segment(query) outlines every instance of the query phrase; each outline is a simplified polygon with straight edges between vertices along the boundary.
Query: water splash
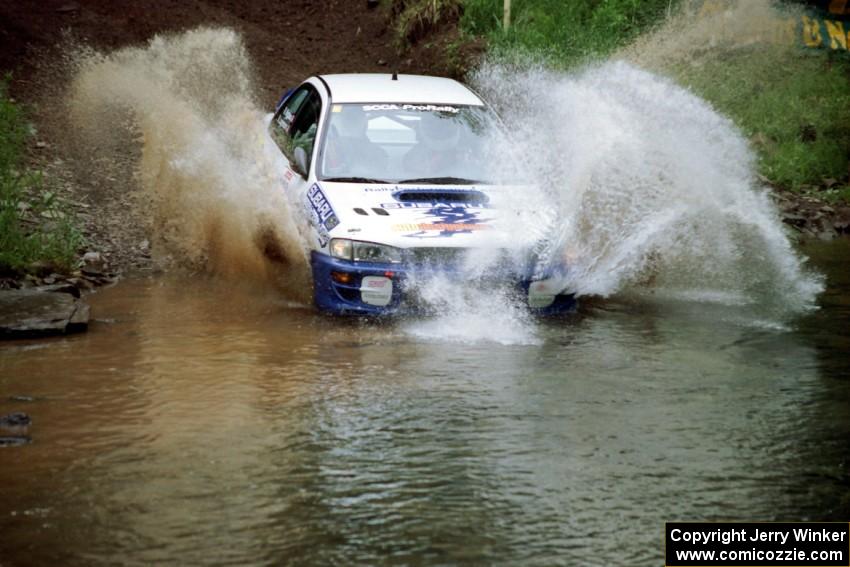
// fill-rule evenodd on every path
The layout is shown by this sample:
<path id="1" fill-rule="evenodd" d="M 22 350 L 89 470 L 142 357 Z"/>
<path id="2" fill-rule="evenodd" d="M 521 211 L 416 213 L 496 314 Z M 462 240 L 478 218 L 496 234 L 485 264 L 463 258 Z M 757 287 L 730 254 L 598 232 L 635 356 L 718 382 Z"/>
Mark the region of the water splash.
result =
<path id="1" fill-rule="evenodd" d="M 439 275 L 411 283 L 421 303 L 430 307 L 438 315 L 432 318 L 415 320 L 406 324 L 403 330 L 414 336 L 431 340 L 443 340 L 466 343 L 493 342 L 504 345 L 536 345 L 541 343 L 534 321 L 517 297 L 513 295 L 511 289 L 489 287 L 483 290 Z"/>
<path id="2" fill-rule="evenodd" d="M 652 289 L 655 296 L 727 298 L 782 316 L 809 308 L 822 287 L 819 278 L 807 272 L 783 231 L 777 211 L 756 179 L 754 157 L 746 141 L 731 121 L 714 111 L 709 104 L 666 79 L 623 62 L 607 62 L 571 75 L 550 71 L 539 66 L 525 69 L 491 64 L 481 67 L 475 78 L 476 87 L 500 109 L 513 136 L 509 152 L 521 163 L 520 174 L 538 188 L 534 201 L 546 203 L 538 222 L 547 229 L 550 254 L 569 257 L 572 268 L 561 284 L 580 295 L 606 296 Z M 517 176 L 516 168 L 504 175 Z"/>
<path id="3" fill-rule="evenodd" d="M 815 306 L 816 297 L 823 289 L 822 278 L 806 268 L 804 259 L 793 249 L 767 191 L 758 181 L 754 154 L 738 129 L 705 101 L 667 79 L 643 69 L 664 73 L 681 65 L 698 65 L 703 58 L 761 43 L 778 54 L 794 42 L 793 10 L 779 9 L 769 0 L 731 0 L 721 3 L 685 3 L 659 27 L 618 53 L 612 61 L 601 62 L 572 73 L 553 71 L 541 63 L 527 60 L 512 64 L 485 63 L 472 78 L 477 89 L 499 109 L 510 132 L 510 140 L 493 137 L 493 166 L 503 180 L 528 184 L 521 197 L 501 206 L 523 215 L 514 216 L 509 232 L 538 240 L 542 260 L 538 272 L 565 259 L 572 267 L 560 284 L 581 296 L 622 296 L 639 301 L 710 307 L 721 316 L 733 316 L 741 324 L 783 330 L 794 316 Z"/>
<path id="4" fill-rule="evenodd" d="M 774 52 L 794 49 L 797 44 L 797 28 L 799 17 L 805 13 L 803 7 L 788 3 L 779 3 L 772 0 L 727 0 L 706 2 L 690 0 L 681 2 L 680 7 L 655 29 L 643 35 L 620 51 L 614 58 L 625 59 L 647 69 L 661 71 L 680 65 L 699 66 L 706 59 L 736 50 L 756 48 L 766 48 Z"/>
<path id="5" fill-rule="evenodd" d="M 277 282 L 291 296 L 303 295 L 308 277 L 304 245 L 295 230 L 288 203 L 275 181 L 275 167 L 263 152 L 264 114 L 255 104 L 250 59 L 238 33 L 228 29 L 201 28 L 169 36 L 155 36 L 146 46 L 126 48 L 106 54 L 85 50 L 77 51 L 77 72 L 71 87 L 71 117 L 92 152 L 117 137 L 138 140 L 141 152 L 137 175 L 148 198 L 159 260 L 246 279 Z"/>
<path id="6" fill-rule="evenodd" d="M 508 144 L 494 138 L 494 170 L 504 178 L 534 186 L 506 205 L 515 211 L 510 232 L 546 244 L 536 251 L 552 261 L 567 257 L 573 269 L 563 279 L 563 287 L 580 295 L 644 294 L 648 288 L 657 298 L 758 307 L 761 318 L 783 317 L 811 307 L 822 284 L 807 270 L 785 236 L 777 213 L 755 175 L 754 159 L 747 143 L 732 123 L 702 100 L 668 80 L 623 62 L 608 62 L 569 75 L 534 66 L 522 68 L 485 64 L 474 77 L 475 86 L 500 109 L 511 134 Z M 156 38 L 144 47 L 122 49 L 109 54 L 80 51 L 71 92 L 71 115 L 82 133 L 99 142 L 118 135 L 137 139 L 141 152 L 137 175 L 148 196 L 161 257 L 222 274 L 276 281 L 285 294 L 305 300 L 310 286 L 304 247 L 285 197 L 276 185 L 274 167 L 259 145 L 264 133 L 264 115 L 254 102 L 250 60 L 238 35 L 231 30 L 203 28 Z M 526 344 L 538 341 L 531 320 L 510 294 L 495 291 L 476 297 L 459 288 L 435 282 L 419 285 L 419 295 L 444 317 L 410 326 L 415 335 Z M 489 260 L 478 258 L 476 274 L 485 270 Z"/>

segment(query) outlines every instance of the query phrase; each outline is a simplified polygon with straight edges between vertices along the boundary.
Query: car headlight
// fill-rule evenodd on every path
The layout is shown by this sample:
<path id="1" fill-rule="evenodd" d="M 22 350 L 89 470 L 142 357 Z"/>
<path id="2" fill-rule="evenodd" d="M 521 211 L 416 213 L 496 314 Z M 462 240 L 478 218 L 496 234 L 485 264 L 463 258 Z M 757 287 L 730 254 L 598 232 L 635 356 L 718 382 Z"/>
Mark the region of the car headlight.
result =
<path id="1" fill-rule="evenodd" d="M 358 262 L 391 263 L 400 263 L 402 260 L 402 253 L 401 249 L 395 247 L 374 243 L 339 238 L 330 240 L 329 250 L 332 256 L 338 258 Z"/>
<path id="2" fill-rule="evenodd" d="M 330 242 L 329 249 L 331 256 L 348 260 L 352 260 L 352 241 L 348 239 L 332 239 Z"/>

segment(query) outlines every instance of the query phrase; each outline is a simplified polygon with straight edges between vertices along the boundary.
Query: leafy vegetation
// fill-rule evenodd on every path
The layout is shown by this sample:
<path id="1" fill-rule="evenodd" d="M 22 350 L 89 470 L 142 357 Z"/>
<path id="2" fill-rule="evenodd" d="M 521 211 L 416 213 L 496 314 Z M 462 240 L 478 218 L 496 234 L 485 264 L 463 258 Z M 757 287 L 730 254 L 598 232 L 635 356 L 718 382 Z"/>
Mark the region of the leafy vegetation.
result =
<path id="1" fill-rule="evenodd" d="M 461 24 L 466 32 L 487 37 L 493 52 L 500 56 L 531 53 L 544 56 L 551 64 L 560 67 L 569 67 L 593 57 L 604 56 L 625 45 L 658 22 L 677 5 L 678 0 L 573 0 L 566 2 L 559 0 L 513 0 L 511 24 L 507 32 L 502 29 L 503 0 L 465 0 Z"/>
<path id="2" fill-rule="evenodd" d="M 82 237 L 71 221 L 61 209 L 61 204 L 54 194 L 44 190 L 41 176 L 37 173 L 22 170 L 23 152 L 31 131 L 20 108 L 8 97 L 8 79 L 0 83 L 0 272 L 25 272 L 39 269 L 72 270 L 75 264 L 77 251 L 82 243 Z"/>
<path id="3" fill-rule="evenodd" d="M 425 35 L 428 31 L 448 22 L 456 22 L 463 11 L 463 0 L 390 0 L 390 6 L 395 24 L 396 37 L 400 43 L 411 42 Z"/>
<path id="4" fill-rule="evenodd" d="M 845 53 L 755 43 L 746 47 L 708 49 L 685 57 L 661 69 L 733 119 L 751 141 L 759 156 L 761 174 L 776 186 L 795 191 L 816 192 L 826 200 L 850 203 L 850 58 Z M 502 27 L 504 0 L 387 0 L 392 4 L 399 34 L 412 39 L 426 26 L 434 26 L 459 16 L 461 31 L 467 37 L 485 37 L 491 57 L 507 60 L 530 55 L 556 68 L 567 69 L 609 56 L 665 21 L 681 5 L 679 0 L 512 0 L 512 25 L 506 32 Z"/>

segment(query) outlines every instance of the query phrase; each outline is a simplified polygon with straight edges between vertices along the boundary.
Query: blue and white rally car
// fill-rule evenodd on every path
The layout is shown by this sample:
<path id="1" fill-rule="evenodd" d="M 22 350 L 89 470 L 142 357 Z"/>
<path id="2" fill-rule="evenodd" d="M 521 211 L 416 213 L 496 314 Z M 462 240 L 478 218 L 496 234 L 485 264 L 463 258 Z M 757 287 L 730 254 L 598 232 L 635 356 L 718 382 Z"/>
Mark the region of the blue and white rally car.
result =
<path id="1" fill-rule="evenodd" d="M 279 161 L 284 192 L 303 214 L 303 226 L 298 227 L 309 245 L 316 307 L 326 312 L 371 315 L 409 312 L 418 309 L 417 288 L 426 279 L 437 276 L 478 289 L 481 281 L 508 286 L 533 311 L 548 313 L 569 310 L 576 304 L 572 295 L 559 288 L 551 266 L 542 272 L 535 259 L 533 244 L 524 243 L 517 230 L 500 221 L 500 200 L 522 188 L 499 185 L 488 180 L 487 133 L 499 128 L 497 119 L 478 96 L 460 83 L 446 78 L 388 74 L 341 74 L 314 76 L 283 96 L 269 124 L 267 146 Z M 475 271 L 468 268 L 472 257 L 487 258 Z"/>

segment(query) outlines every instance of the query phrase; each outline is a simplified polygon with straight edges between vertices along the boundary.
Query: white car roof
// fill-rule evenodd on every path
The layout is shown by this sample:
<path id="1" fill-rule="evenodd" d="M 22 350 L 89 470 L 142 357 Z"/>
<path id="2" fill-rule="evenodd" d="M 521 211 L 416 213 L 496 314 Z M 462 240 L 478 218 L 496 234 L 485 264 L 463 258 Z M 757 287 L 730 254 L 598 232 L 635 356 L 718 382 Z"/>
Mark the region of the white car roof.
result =
<path id="1" fill-rule="evenodd" d="M 331 91 L 331 98 L 334 103 L 405 103 L 428 104 L 483 105 L 481 99 L 466 87 L 457 81 L 447 78 L 413 75 L 398 75 L 398 80 L 393 80 L 390 73 L 384 74 L 342 74 L 320 75 Z"/>

